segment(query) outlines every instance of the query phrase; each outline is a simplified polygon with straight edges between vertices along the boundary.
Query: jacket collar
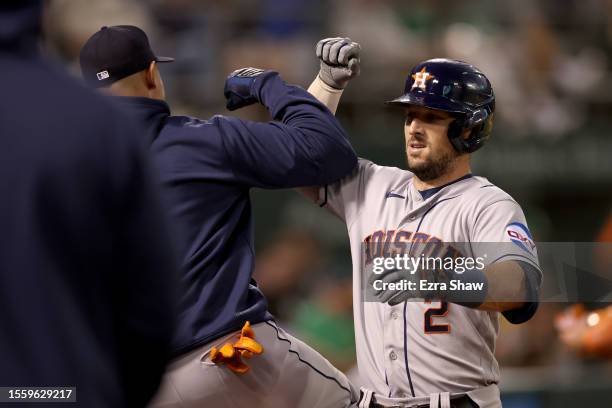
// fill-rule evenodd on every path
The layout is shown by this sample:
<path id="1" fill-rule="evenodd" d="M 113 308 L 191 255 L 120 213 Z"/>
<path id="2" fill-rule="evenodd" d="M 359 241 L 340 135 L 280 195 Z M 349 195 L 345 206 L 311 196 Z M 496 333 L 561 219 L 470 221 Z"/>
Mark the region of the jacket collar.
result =
<path id="1" fill-rule="evenodd" d="M 163 113 L 170 115 L 170 110 L 169 106 L 166 102 L 162 100 L 144 97 L 116 96 L 112 96 L 111 98 L 120 104 L 140 110 L 147 111 L 158 114 Z"/>
<path id="2" fill-rule="evenodd" d="M 140 122 L 141 126 L 144 126 L 146 133 L 150 143 L 154 141 L 162 129 L 165 124 L 167 119 L 170 115 L 170 109 L 167 103 L 161 100 L 143 97 L 134 97 L 112 96 L 111 98 L 124 112 L 133 117 Z"/>

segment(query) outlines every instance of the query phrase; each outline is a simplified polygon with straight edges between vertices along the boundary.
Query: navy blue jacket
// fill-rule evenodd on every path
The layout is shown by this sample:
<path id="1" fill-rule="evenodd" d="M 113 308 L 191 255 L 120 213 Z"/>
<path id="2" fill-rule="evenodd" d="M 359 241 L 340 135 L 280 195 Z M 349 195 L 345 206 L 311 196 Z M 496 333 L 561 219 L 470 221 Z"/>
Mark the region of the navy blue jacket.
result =
<path id="1" fill-rule="evenodd" d="M 330 183 L 344 176 L 356 166 L 357 158 L 342 128 L 329 110 L 303 89 L 285 84 L 276 73 L 270 72 L 258 77 L 254 87 L 258 98 L 276 121 L 267 123 L 252 122 L 224 116 L 215 116 L 208 121 L 182 116 L 171 116 L 166 102 L 146 98 L 116 97 L 148 126 L 147 136 L 165 193 L 165 197 L 183 249 L 183 289 L 178 329 L 174 345 L 175 354 L 180 354 L 239 328 L 248 320 L 253 324 L 271 319 L 265 298 L 252 278 L 254 263 L 253 227 L 249 191 L 253 187 L 274 189 Z"/>
<path id="2" fill-rule="evenodd" d="M 178 268 L 171 253 L 167 227 L 162 224 L 163 212 L 152 174 L 147 165 L 148 155 L 137 129 L 105 99 L 84 88 L 74 80 L 42 60 L 36 51 L 40 11 L 37 4 L 28 0 L 21 4 L 34 6 L 22 10 L 17 6 L 8 11 L 0 4 L 0 214 L 0 386 L 77 386 L 77 403 L 56 406 L 109 407 L 143 407 L 154 394 L 170 355 L 171 333 L 174 327 L 175 290 Z"/>

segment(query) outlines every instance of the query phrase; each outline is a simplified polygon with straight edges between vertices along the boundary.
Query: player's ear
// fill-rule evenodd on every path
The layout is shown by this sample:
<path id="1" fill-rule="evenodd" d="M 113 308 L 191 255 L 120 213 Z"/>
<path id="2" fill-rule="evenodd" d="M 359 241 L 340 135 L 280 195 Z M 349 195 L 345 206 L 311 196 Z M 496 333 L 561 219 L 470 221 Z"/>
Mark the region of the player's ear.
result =
<path id="1" fill-rule="evenodd" d="M 148 89 L 154 89 L 157 87 L 156 78 L 156 61 L 152 61 L 147 69 L 146 68 L 145 75 L 145 79 L 146 85 Z"/>

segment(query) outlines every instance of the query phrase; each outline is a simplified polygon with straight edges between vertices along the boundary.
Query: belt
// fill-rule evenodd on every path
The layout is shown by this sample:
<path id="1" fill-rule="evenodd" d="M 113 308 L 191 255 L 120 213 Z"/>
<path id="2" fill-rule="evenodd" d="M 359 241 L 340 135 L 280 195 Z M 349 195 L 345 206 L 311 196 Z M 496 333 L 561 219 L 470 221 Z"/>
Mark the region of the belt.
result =
<path id="1" fill-rule="evenodd" d="M 401 408 L 405 407 L 416 408 L 479 408 L 479 405 L 474 402 L 468 395 L 459 395 L 451 396 L 447 393 L 433 394 L 429 397 L 424 397 L 430 401 L 426 402 L 419 401 L 417 404 L 405 403 L 400 403 L 394 402 L 389 404 L 390 401 L 386 398 L 380 398 L 381 400 L 385 400 L 385 403 L 377 402 L 376 395 L 370 391 L 362 389 L 361 392 L 359 407 L 362 408 Z"/>
<path id="2" fill-rule="evenodd" d="M 479 408 L 479 406 L 466 395 L 455 397 L 450 397 L 450 408 Z M 423 404 L 416 407 L 417 408 L 430 408 L 432 404 Z M 441 402 L 439 399 L 438 403 L 438 407 L 441 408 Z"/>

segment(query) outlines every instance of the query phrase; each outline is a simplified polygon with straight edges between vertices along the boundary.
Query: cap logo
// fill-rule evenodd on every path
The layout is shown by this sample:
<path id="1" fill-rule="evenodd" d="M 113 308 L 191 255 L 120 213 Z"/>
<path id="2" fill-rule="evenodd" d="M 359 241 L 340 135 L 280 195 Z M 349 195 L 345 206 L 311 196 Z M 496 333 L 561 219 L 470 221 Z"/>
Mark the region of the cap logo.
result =
<path id="1" fill-rule="evenodd" d="M 107 70 L 103 70 L 105 71 L 98 72 L 96 75 L 98 80 L 103 80 L 109 78 L 110 75 L 109 74 Z"/>
<path id="2" fill-rule="evenodd" d="M 427 72 L 425 67 L 423 67 L 420 72 L 418 72 L 412 75 L 412 77 L 414 81 L 412 85 L 411 90 L 415 88 L 419 88 L 424 91 L 426 90 L 426 81 L 434 78 L 434 76 Z"/>

